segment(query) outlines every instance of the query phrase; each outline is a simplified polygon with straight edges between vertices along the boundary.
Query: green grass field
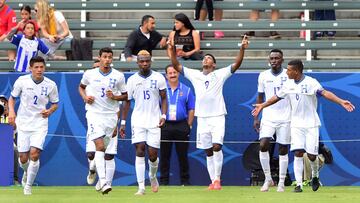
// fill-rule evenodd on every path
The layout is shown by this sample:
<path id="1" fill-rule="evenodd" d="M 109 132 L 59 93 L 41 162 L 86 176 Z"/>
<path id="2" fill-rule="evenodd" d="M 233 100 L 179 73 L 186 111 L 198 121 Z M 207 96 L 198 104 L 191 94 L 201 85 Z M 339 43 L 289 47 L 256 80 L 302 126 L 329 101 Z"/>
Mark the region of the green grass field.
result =
<path id="1" fill-rule="evenodd" d="M 317 192 L 313 192 L 310 187 L 304 187 L 304 193 L 295 193 L 291 192 L 294 187 L 287 187 L 285 193 L 280 193 L 276 192 L 276 187 L 272 187 L 270 191 L 265 193 L 259 191 L 259 187 L 231 186 L 226 186 L 220 191 L 207 191 L 205 186 L 188 186 L 184 187 L 178 186 L 166 186 L 160 187 L 159 193 L 152 193 L 150 187 L 146 188 L 146 194 L 143 196 L 133 196 L 137 189 L 135 186 L 117 186 L 107 195 L 103 195 L 95 191 L 94 187 L 77 186 L 73 187 L 49 187 L 43 186 L 35 187 L 34 185 L 31 196 L 24 196 L 22 192 L 22 187 L 0 187 L 0 203 L 11 203 L 15 202 L 34 203 L 47 203 L 68 202 L 66 203 L 81 202 L 86 203 L 99 202 L 103 203 L 108 202 L 112 202 L 129 203 L 133 202 L 150 203 L 169 203 L 173 202 L 184 203 L 218 203 L 231 202 L 252 203 L 256 202 L 267 203 L 267 202 L 274 203 L 318 203 L 322 202 L 331 203 L 360 203 L 360 187 L 321 187 Z"/>

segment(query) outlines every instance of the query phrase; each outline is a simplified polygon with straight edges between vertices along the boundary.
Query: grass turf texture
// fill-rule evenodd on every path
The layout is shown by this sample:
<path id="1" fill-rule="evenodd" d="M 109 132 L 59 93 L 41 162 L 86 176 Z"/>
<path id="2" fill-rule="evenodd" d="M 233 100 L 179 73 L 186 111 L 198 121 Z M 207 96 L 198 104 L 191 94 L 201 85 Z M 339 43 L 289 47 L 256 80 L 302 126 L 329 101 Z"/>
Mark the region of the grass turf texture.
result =
<path id="1" fill-rule="evenodd" d="M 310 187 L 304 187 L 304 192 L 300 193 L 292 193 L 293 187 L 286 187 L 285 193 L 280 193 L 276 192 L 276 187 L 271 187 L 269 192 L 259 192 L 260 187 L 230 186 L 224 186 L 221 191 L 207 191 L 205 186 L 188 186 L 184 187 L 178 186 L 161 186 L 158 193 L 152 193 L 150 187 L 146 187 L 146 194 L 143 196 L 135 196 L 134 194 L 138 188 L 134 186 L 115 186 L 111 192 L 107 195 L 96 192 L 93 186 L 79 186 L 57 187 L 43 186 L 33 187 L 31 196 L 23 196 L 23 187 L 17 187 L 0 187 L 0 202 L 3 203 L 23 202 L 30 203 L 34 202 L 39 203 L 76 202 L 86 203 L 99 202 L 103 203 L 108 202 L 118 202 L 129 203 L 133 202 L 150 203 L 169 203 L 173 202 L 182 203 L 203 203 L 215 202 L 222 203 L 229 202 L 254 203 L 258 202 L 265 203 L 277 203 L 281 202 L 298 203 L 310 202 L 317 203 L 348 203 L 352 202 L 356 203 L 360 202 L 360 187 L 320 187 L 317 192 L 313 192 Z"/>

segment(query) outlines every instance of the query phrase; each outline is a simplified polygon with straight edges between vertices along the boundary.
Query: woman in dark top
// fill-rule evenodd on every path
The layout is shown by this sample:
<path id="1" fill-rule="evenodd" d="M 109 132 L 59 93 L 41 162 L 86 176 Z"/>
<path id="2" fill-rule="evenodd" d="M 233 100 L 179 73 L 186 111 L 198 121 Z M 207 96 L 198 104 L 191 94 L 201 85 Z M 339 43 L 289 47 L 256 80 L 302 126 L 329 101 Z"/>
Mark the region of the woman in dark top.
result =
<path id="1" fill-rule="evenodd" d="M 191 59 L 189 60 L 201 60 L 203 59 L 203 55 L 201 54 L 200 47 L 200 36 L 191 23 L 189 19 L 186 15 L 182 13 L 179 13 L 175 15 L 175 19 L 173 31 L 170 32 L 169 36 L 169 40 L 174 41 L 174 47 L 176 50 L 177 57 L 178 57 L 185 60 Z"/>

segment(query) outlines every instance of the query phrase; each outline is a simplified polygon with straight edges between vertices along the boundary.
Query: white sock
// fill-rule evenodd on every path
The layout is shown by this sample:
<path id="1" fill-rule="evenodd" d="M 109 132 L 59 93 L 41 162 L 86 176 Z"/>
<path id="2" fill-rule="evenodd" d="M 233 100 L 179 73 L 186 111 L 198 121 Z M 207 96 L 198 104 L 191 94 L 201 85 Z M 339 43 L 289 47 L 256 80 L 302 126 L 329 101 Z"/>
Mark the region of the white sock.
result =
<path id="1" fill-rule="evenodd" d="M 310 160 L 310 164 L 312 171 L 312 178 L 320 176 L 319 175 L 319 164 L 318 157 L 315 157 L 317 158 L 313 161 Z"/>
<path id="2" fill-rule="evenodd" d="M 213 152 L 214 154 L 214 166 L 215 180 L 220 180 L 222 170 L 223 160 L 223 154 L 222 150 L 221 150 L 217 152 Z"/>
<path id="3" fill-rule="evenodd" d="M 107 184 L 111 186 L 112 184 L 114 174 L 116 167 L 114 158 L 110 160 L 105 160 L 105 168 L 106 172 L 105 177 L 106 175 L 106 180 Z"/>
<path id="4" fill-rule="evenodd" d="M 265 176 L 265 180 L 271 180 L 272 178 L 271 179 L 270 163 L 269 153 L 268 151 L 264 152 L 259 151 L 259 159 Z"/>
<path id="5" fill-rule="evenodd" d="M 27 172 L 29 165 L 29 160 L 27 160 L 27 162 L 23 164 L 23 162 L 22 164 L 19 157 L 18 161 L 20 166 L 23 170 L 25 172 Z"/>
<path id="6" fill-rule="evenodd" d="M 89 165 L 89 170 L 94 171 L 96 170 L 95 160 L 94 159 L 92 160 L 88 159 Z"/>
<path id="7" fill-rule="evenodd" d="M 135 168 L 136 172 L 137 180 L 139 187 L 139 189 L 145 189 L 145 157 L 140 157 L 136 156 L 135 164 Z"/>
<path id="8" fill-rule="evenodd" d="M 94 158 L 97 171 L 97 172 L 99 179 L 101 188 L 102 187 L 106 184 L 106 178 L 105 173 L 106 175 L 105 166 L 105 162 L 104 155 L 105 157 L 105 152 L 100 151 L 96 151 L 95 154 L 95 158 Z"/>
<path id="9" fill-rule="evenodd" d="M 284 155 L 279 155 L 279 184 L 284 184 L 287 172 L 288 164 L 288 154 Z"/>
<path id="10" fill-rule="evenodd" d="M 27 172 L 27 180 L 26 185 L 31 186 L 32 186 L 38 172 L 40 166 L 40 162 L 39 160 L 35 161 L 30 160 L 30 161 Z"/>
<path id="11" fill-rule="evenodd" d="M 299 184 L 302 188 L 303 174 L 303 157 L 296 157 L 295 155 L 294 160 L 294 170 L 295 178 L 298 186 Z"/>
<path id="12" fill-rule="evenodd" d="M 150 162 L 152 161 L 148 160 L 149 168 L 149 178 L 151 179 L 156 178 L 158 168 L 159 158 L 156 158 L 158 159 L 154 162 Z"/>
<path id="13" fill-rule="evenodd" d="M 214 160 L 214 156 L 207 156 L 207 168 L 210 178 L 212 182 L 215 180 L 215 175 Z"/>

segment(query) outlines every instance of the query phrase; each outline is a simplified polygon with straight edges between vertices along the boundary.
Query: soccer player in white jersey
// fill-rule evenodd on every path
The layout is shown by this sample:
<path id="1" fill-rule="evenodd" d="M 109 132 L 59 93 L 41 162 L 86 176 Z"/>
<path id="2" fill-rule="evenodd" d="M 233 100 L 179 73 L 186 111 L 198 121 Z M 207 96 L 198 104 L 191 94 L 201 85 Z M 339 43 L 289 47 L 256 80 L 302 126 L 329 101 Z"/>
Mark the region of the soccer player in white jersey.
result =
<path id="1" fill-rule="evenodd" d="M 84 73 L 79 86 L 79 92 L 85 103 L 86 115 L 88 128 L 87 133 L 87 139 L 94 143 L 96 151 L 94 157 L 96 169 L 99 179 L 96 190 L 101 190 L 103 194 L 106 194 L 112 190 L 111 185 L 115 169 L 115 163 L 114 156 L 117 152 L 117 139 L 116 134 L 112 134 L 116 128 L 118 119 L 117 113 L 119 109 L 119 101 L 127 100 L 127 95 L 124 74 L 112 68 L 111 65 L 113 58 L 113 51 L 109 48 L 106 47 L 99 50 L 100 67 L 88 70 Z M 87 152 L 92 144 L 87 142 Z"/>
<path id="2" fill-rule="evenodd" d="M 288 146 L 290 143 L 290 114 L 291 112 L 288 99 L 284 99 L 269 108 L 264 109 L 261 120 L 261 124 L 257 117 L 254 118 L 254 128 L 259 134 L 260 145 L 259 158 L 265 177 L 264 183 L 260 190 L 260 191 L 264 192 L 268 191 L 270 186 L 274 185 L 273 181 L 271 177 L 269 149 L 270 147 L 270 140 L 274 138 L 274 134 L 276 134 L 276 141 L 279 145 L 279 179 L 277 191 L 279 192 L 283 192 L 285 188 L 284 184 L 288 165 Z M 282 87 L 283 85 L 288 79 L 286 71 L 282 66 L 283 61 L 283 52 L 277 48 L 270 51 L 268 60 L 272 68 L 262 72 L 261 72 L 258 78 L 258 94 L 256 103 L 261 103 L 275 95 Z"/>
<path id="3" fill-rule="evenodd" d="M 127 84 L 128 96 L 128 101 L 124 102 L 120 133 L 124 138 L 125 122 L 130 105 L 130 100 L 134 100 L 135 102 L 134 108 L 131 117 L 132 143 L 135 145 L 136 151 L 135 167 L 138 185 L 138 190 L 134 195 L 145 195 L 145 151 L 147 146 L 149 170 L 149 176 L 151 187 L 153 192 L 158 192 L 159 184 L 156 176 L 159 162 L 158 155 L 158 150 L 160 147 L 160 138 L 161 128 L 165 122 L 167 109 L 166 82 L 163 75 L 155 71 L 151 70 L 151 56 L 149 52 L 145 50 L 141 50 L 137 56 L 137 63 L 140 70 L 128 78 Z"/>
<path id="4" fill-rule="evenodd" d="M 303 64 L 301 60 L 293 60 L 288 63 L 287 70 L 287 74 L 289 79 L 276 94 L 265 102 L 260 104 L 255 104 L 255 108 L 252 112 L 252 116 L 257 116 L 262 109 L 274 104 L 286 97 L 289 99 L 291 108 L 291 150 L 295 152 L 294 165 L 294 173 L 297 184 L 293 192 L 302 192 L 303 160 L 303 155 L 305 151 L 309 159 L 312 171 L 312 190 L 317 191 L 320 185 L 318 177 L 318 169 L 319 165 L 317 157 L 318 153 L 320 120 L 317 111 L 317 96 L 322 96 L 327 99 L 342 106 L 344 108 L 349 112 L 351 112 L 356 108 L 350 101 L 344 100 L 338 97 L 333 93 L 327 90 L 325 90 L 317 80 L 303 74 Z"/>
<path id="5" fill-rule="evenodd" d="M 15 82 L 9 100 L 9 123 L 17 127 L 18 137 L 17 144 L 20 158 L 19 159 L 20 165 L 24 172 L 22 183 L 24 187 L 24 195 L 32 195 L 31 188 L 39 169 L 40 165 L 39 157 L 43 147 L 48 130 L 48 117 L 57 109 L 59 100 L 58 91 L 55 82 L 44 76 L 45 66 L 45 60 L 38 56 L 30 59 L 30 66 L 31 74 L 20 76 Z M 16 117 L 15 108 L 16 97 L 20 97 L 20 104 Z M 49 109 L 45 108 L 50 101 L 51 105 Z"/>
<path id="6" fill-rule="evenodd" d="M 174 68 L 188 79 L 189 79 L 194 87 L 196 96 L 195 109 L 195 115 L 197 118 L 197 148 L 204 149 L 207 156 L 207 167 L 211 182 L 208 188 L 210 190 L 221 190 L 221 184 L 220 179 L 223 161 L 223 157 L 222 148 L 225 131 L 225 116 L 227 113 L 223 96 L 223 86 L 225 82 L 240 66 L 244 56 L 245 50 L 248 46 L 247 36 L 244 36 L 239 53 L 235 59 L 235 63 L 221 69 L 215 70 L 216 64 L 216 60 L 214 56 L 210 54 L 206 54 L 202 62 L 202 71 L 200 71 L 182 66 L 177 59 L 172 41 L 168 41 L 168 52 Z"/>

